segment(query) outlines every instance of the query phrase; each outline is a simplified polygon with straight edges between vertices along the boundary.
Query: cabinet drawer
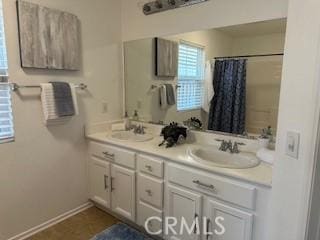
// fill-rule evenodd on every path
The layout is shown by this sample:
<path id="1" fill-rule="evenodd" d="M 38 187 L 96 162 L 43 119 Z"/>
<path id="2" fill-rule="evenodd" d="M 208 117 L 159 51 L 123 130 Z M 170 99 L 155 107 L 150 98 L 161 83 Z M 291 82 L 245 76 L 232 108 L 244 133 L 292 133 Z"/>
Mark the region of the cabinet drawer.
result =
<path id="1" fill-rule="evenodd" d="M 119 148 L 107 145 L 97 143 L 93 142 L 90 142 L 89 149 L 90 154 L 97 157 L 107 160 L 132 169 L 135 169 L 135 155 L 137 155 L 133 152 L 129 151 Z"/>
<path id="2" fill-rule="evenodd" d="M 163 203 L 163 181 L 152 178 L 141 174 L 139 174 L 138 179 L 138 195 L 139 199 L 156 207 L 162 209 Z"/>
<path id="3" fill-rule="evenodd" d="M 162 222 L 158 220 L 161 219 L 162 221 L 163 216 L 163 212 L 148 205 L 142 202 L 139 202 L 138 205 L 138 214 L 137 218 L 138 224 L 139 225 L 145 228 L 147 224 L 148 229 L 154 233 L 160 233 L 156 235 L 161 235 L 162 229 Z M 146 224 L 146 222 L 150 217 L 155 218 L 155 217 L 159 219 L 153 219 L 151 220 Z"/>
<path id="4" fill-rule="evenodd" d="M 140 172 L 148 174 L 156 177 L 163 178 L 163 161 L 150 157 L 143 155 L 138 155 L 137 157 L 137 161 L 138 169 Z"/>
<path id="5" fill-rule="evenodd" d="M 200 171 L 193 170 L 188 168 L 172 164 L 169 164 L 168 169 L 168 180 L 173 183 L 207 194 L 228 202 L 250 209 L 255 209 L 256 195 L 256 188 L 253 186 L 247 184 L 234 181 L 221 177 L 210 174 Z"/>

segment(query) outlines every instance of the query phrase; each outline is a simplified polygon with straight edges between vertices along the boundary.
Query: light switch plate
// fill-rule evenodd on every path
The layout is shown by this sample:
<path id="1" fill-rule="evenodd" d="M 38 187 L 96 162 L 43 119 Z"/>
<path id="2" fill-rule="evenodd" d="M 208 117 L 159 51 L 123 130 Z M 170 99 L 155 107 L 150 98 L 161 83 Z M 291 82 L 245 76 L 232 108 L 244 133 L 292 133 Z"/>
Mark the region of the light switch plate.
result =
<path id="1" fill-rule="evenodd" d="M 286 149 L 286 153 L 287 155 L 296 159 L 298 159 L 299 153 L 300 135 L 299 133 L 293 132 L 288 132 L 287 134 Z"/>

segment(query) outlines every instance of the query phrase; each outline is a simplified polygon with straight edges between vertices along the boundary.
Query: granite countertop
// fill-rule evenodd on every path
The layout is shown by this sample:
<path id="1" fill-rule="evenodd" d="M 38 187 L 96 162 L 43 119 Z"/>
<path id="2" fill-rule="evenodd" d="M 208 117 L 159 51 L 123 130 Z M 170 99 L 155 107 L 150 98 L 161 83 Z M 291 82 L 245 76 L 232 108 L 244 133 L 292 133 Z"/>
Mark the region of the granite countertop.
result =
<path id="1" fill-rule="evenodd" d="M 257 167 L 246 169 L 235 169 L 221 168 L 199 163 L 190 157 L 187 152 L 190 147 L 193 148 L 199 146 L 203 146 L 198 144 L 184 144 L 176 146 L 172 148 L 159 147 L 158 144 L 162 141 L 162 137 L 157 136 L 153 140 L 146 142 L 142 142 L 124 141 L 115 139 L 110 136 L 111 134 L 107 132 L 100 132 L 98 133 L 88 134 L 87 137 L 90 140 L 113 145 L 137 152 L 152 155 L 173 162 L 193 167 L 208 172 L 217 174 L 260 186 L 270 188 L 272 187 L 272 166 L 266 163 L 262 162 Z"/>

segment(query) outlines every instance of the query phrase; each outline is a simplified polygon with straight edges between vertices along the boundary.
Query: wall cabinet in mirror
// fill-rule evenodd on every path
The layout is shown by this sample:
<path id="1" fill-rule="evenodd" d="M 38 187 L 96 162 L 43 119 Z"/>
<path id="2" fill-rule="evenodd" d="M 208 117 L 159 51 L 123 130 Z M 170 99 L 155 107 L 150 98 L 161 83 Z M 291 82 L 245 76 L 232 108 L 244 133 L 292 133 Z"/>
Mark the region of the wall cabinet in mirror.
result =
<path id="1" fill-rule="evenodd" d="M 156 65 L 155 69 L 156 69 L 155 75 L 161 77 L 169 77 L 173 78 L 177 76 L 178 70 L 178 43 L 176 42 L 160 38 L 155 38 L 156 51 L 156 55 L 155 59 Z"/>

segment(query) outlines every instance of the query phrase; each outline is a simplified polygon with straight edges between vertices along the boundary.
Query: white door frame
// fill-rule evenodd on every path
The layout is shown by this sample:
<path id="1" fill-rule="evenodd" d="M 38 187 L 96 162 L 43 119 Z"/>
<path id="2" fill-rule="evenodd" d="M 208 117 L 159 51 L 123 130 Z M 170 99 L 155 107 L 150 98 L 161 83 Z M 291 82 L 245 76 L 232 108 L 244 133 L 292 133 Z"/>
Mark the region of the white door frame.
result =
<path id="1" fill-rule="evenodd" d="M 316 202 L 320 203 L 320 199 L 317 198 L 320 198 L 315 196 L 315 192 L 320 187 L 315 184 L 319 183 L 319 178 L 320 172 L 318 172 L 320 165 L 320 141 L 319 143 L 320 138 L 320 134 L 319 130 L 317 135 L 318 135 L 317 139 L 316 146 L 319 149 L 316 149 L 313 170 L 312 179 L 311 183 L 309 199 L 308 208 L 308 216 L 306 229 L 306 233 L 305 240 L 311 240 L 311 236 L 318 236 L 318 237 L 314 239 L 319 239 L 320 224 L 319 220 L 318 223 L 311 223 L 312 220 L 314 220 L 312 214 L 320 214 L 320 211 L 318 212 L 314 210 L 316 207 Z M 315 234 L 315 231 L 317 231 L 317 234 Z"/>
<path id="2" fill-rule="evenodd" d="M 319 196 L 315 196 L 315 191 L 318 191 L 320 188 L 319 183 L 320 185 L 320 118 L 319 116 L 318 122 L 317 137 L 315 145 L 315 149 L 312 174 L 311 178 L 311 182 L 309 198 L 308 207 L 308 216 L 305 236 L 305 240 L 314 240 L 310 238 L 313 236 L 317 236 L 317 237 L 313 239 L 319 239 L 320 237 L 320 210 L 315 212 L 314 208 L 315 209 L 319 209 L 319 205 L 317 208 L 316 203 L 320 203 L 320 194 Z M 314 220 L 312 214 L 319 214 L 318 222 L 316 223 L 311 223 L 312 220 Z"/>
<path id="3" fill-rule="evenodd" d="M 305 208 L 305 212 L 307 219 L 305 229 L 305 240 L 314 240 L 309 238 L 314 230 L 315 229 L 311 229 L 311 220 L 315 201 L 320 203 L 320 196 L 316 199 L 314 199 L 314 192 L 317 191 L 317 188 L 320 189 L 320 89 L 320 65 L 318 69 L 316 69 L 318 79 L 315 85 L 316 97 L 316 106 L 315 113 L 316 111 L 314 122 L 314 131 L 313 144 L 312 148 L 313 150 L 313 156 L 312 160 L 310 173 L 307 188 L 307 199 L 306 199 L 308 203 Z M 317 230 L 316 239 L 319 239 L 320 235 L 320 216 L 317 225 Z M 318 39 L 318 47 L 317 62 L 320 64 L 320 39 Z M 319 213 L 320 215 L 320 210 Z"/>

